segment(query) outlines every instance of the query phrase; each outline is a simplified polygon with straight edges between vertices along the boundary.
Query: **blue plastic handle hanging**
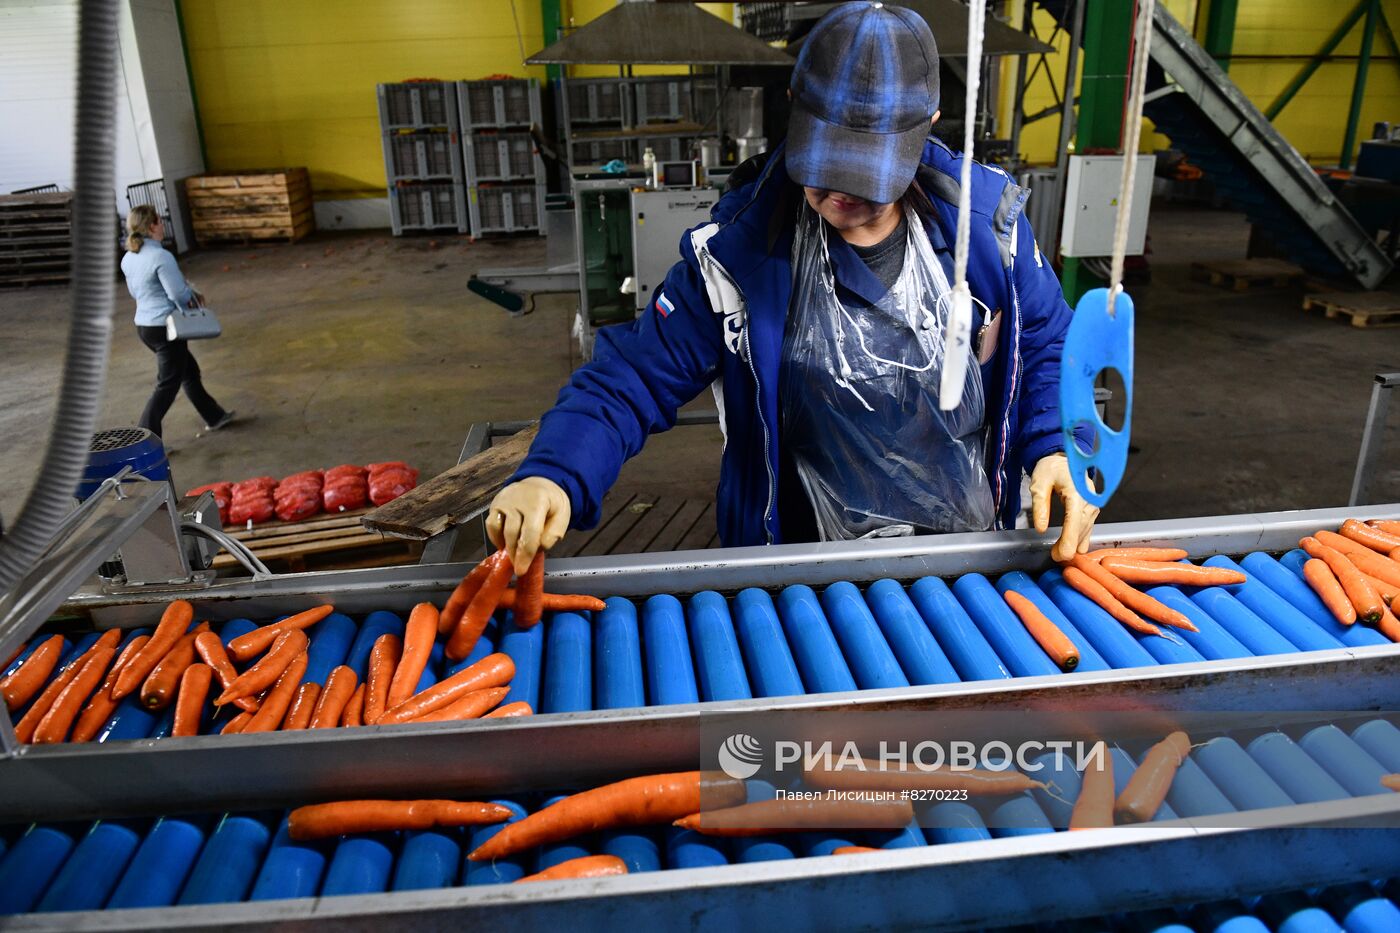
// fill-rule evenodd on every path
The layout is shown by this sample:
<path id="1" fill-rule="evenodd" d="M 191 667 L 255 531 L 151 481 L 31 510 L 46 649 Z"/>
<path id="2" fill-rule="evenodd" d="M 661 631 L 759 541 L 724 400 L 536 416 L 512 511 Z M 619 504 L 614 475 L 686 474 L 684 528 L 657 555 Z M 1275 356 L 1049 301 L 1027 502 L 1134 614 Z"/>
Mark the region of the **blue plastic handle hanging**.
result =
<path id="1" fill-rule="evenodd" d="M 1090 503 L 1100 508 L 1107 504 L 1120 483 L 1126 467 L 1130 435 L 1133 387 L 1134 304 L 1126 293 L 1120 291 L 1115 298 L 1112 316 L 1108 307 L 1109 289 L 1099 288 L 1087 292 L 1078 302 L 1066 336 L 1061 360 L 1060 397 L 1061 422 L 1066 452 L 1076 490 Z M 1094 399 L 1095 380 L 1106 369 L 1117 369 L 1123 382 L 1125 411 L 1121 430 L 1113 431 L 1100 418 Z M 1089 469 L 1098 470 L 1102 488 L 1096 492 L 1089 485 Z"/>

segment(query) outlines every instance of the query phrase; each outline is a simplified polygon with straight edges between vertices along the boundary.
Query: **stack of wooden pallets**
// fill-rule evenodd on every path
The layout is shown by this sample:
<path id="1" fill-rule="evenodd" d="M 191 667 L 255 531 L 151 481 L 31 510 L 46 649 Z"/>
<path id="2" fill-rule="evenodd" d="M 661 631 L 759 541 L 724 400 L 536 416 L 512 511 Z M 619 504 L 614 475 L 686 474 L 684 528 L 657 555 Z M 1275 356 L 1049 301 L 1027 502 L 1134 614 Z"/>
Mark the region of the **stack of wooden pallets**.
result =
<path id="1" fill-rule="evenodd" d="M 17 287 L 39 284 L 67 282 L 70 276 L 72 240 L 71 225 L 71 192 L 56 193 L 27 193 L 0 196 L 0 287 Z"/>
<path id="2" fill-rule="evenodd" d="M 295 243 L 315 229 L 309 174 L 303 167 L 219 175 L 207 174 L 188 178 L 185 183 L 195 237 L 200 245 L 217 242 L 237 242 L 278 240 Z"/>

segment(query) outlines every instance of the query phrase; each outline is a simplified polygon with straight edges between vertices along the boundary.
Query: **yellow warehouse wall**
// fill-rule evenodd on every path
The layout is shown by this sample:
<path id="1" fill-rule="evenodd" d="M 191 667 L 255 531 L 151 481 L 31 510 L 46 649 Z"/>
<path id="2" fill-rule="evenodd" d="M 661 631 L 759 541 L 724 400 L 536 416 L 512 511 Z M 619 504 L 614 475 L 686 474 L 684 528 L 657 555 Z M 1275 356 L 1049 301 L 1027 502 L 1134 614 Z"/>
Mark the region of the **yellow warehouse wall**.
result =
<path id="1" fill-rule="evenodd" d="M 308 166 L 317 199 L 384 196 L 385 181 L 375 85 L 412 78 L 469 79 L 497 73 L 545 78 L 544 67 L 522 65 L 521 45 L 528 56 L 543 47 L 541 0 L 514 0 L 521 35 L 518 42 L 511 0 L 293 0 L 179 0 L 210 171 L 298 165 Z M 613 6 L 613 0 L 563 0 L 563 16 L 580 26 Z M 729 22 L 733 4 L 713 3 L 701 5 Z"/>
<path id="2" fill-rule="evenodd" d="M 1270 62 L 1232 61 L 1228 75 L 1262 111 L 1305 64 L 1305 58 L 1318 50 L 1353 4 L 1317 4 L 1296 0 L 1238 0 L 1233 55 L 1292 55 L 1300 58 Z M 1339 157 L 1355 74 L 1355 61 L 1324 63 L 1275 121 L 1275 125 L 1305 158 L 1316 164 L 1335 164 Z M 1368 138 L 1373 122 L 1400 118 L 1400 61 L 1374 61 L 1369 71 L 1358 136 Z M 1058 119 L 1050 116 L 1023 130 L 1021 151 L 1031 163 L 1053 162 L 1058 133 Z M 1026 111 L 1033 112 L 1054 103 L 1048 84 L 1042 73 L 1026 93 Z M 1165 7 L 1190 30 L 1194 26 L 1199 4 L 1194 0 L 1166 0 Z M 1068 39 L 1062 35 L 1049 62 L 1058 87 L 1061 81 Z M 1151 132 L 1151 122 L 1145 122 L 1141 148 L 1145 152 L 1170 145 L 1166 137 Z M 1362 29 L 1359 23 L 1337 50 L 1338 55 L 1358 54 Z M 1054 23 L 1047 13 L 1037 10 L 1035 24 L 1042 38 L 1048 36 Z M 1391 23 L 1400 23 L 1400 0 L 1384 0 L 1383 6 Z M 1003 63 L 1003 95 L 1011 95 L 1010 62 Z M 1389 57 L 1390 50 L 1378 34 L 1372 53 Z"/>

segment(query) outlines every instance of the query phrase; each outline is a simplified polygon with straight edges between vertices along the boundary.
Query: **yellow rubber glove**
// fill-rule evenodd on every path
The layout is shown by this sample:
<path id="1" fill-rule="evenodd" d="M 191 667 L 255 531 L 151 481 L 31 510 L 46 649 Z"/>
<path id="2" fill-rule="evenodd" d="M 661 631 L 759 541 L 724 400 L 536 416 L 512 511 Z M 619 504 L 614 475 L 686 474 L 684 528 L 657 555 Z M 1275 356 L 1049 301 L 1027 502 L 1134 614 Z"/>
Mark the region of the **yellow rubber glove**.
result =
<path id="1" fill-rule="evenodd" d="M 550 550 L 567 532 L 571 515 L 571 505 L 567 493 L 556 483 L 541 477 L 527 477 L 505 487 L 494 498 L 488 510 L 486 530 L 491 541 L 498 549 L 504 547 L 512 559 L 517 575 L 524 575 L 539 550 Z"/>
<path id="2" fill-rule="evenodd" d="M 1042 534 L 1048 530 L 1051 510 L 1052 495 L 1058 494 L 1063 501 L 1065 515 L 1061 534 L 1052 549 L 1052 559 L 1063 562 L 1071 560 L 1075 554 L 1087 551 L 1093 526 L 1100 510 L 1086 501 L 1074 487 L 1067 458 L 1062 452 L 1043 457 L 1036 465 L 1031 475 L 1032 518 L 1035 529 Z"/>

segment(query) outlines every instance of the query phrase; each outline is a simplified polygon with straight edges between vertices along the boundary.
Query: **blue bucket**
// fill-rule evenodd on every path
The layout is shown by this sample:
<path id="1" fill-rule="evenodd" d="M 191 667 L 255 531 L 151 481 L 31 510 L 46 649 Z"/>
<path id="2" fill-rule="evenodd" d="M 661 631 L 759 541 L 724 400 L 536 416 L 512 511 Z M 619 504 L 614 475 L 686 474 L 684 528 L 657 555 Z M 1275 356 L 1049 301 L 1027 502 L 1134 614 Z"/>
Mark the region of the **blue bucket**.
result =
<path id="1" fill-rule="evenodd" d="M 132 472 L 152 481 L 170 481 L 169 463 L 160 438 L 147 429 L 136 427 L 121 427 L 101 431 L 93 435 L 88 462 L 76 492 L 78 500 L 85 500 L 107 479 L 129 466 Z"/>

